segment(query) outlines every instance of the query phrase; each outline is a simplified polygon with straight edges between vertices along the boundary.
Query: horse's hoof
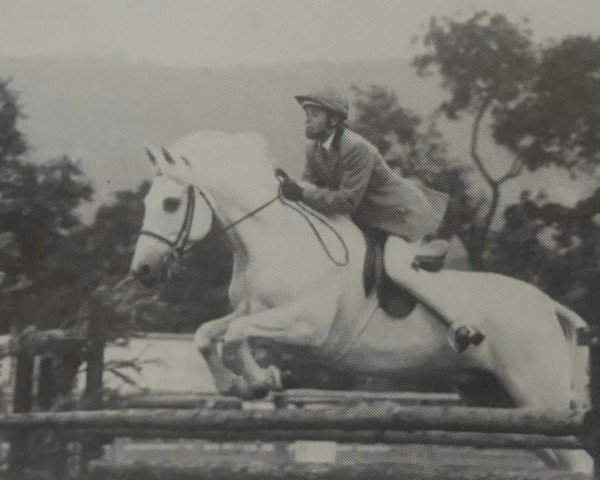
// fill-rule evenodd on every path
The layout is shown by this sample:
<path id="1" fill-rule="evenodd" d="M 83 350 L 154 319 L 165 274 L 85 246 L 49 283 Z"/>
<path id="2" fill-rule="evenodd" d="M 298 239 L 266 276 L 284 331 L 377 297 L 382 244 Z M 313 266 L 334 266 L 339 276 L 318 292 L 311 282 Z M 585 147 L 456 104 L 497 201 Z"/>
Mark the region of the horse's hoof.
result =
<path id="1" fill-rule="evenodd" d="M 241 378 L 236 378 L 227 389 L 223 389 L 222 392 L 224 395 L 233 396 L 245 401 L 255 400 L 255 389 L 251 388 L 246 381 Z"/>
<path id="2" fill-rule="evenodd" d="M 252 388 L 252 396 L 251 400 L 260 400 L 265 398 L 269 394 L 269 390 L 267 387 L 261 386 L 260 387 Z"/>
<path id="3" fill-rule="evenodd" d="M 476 329 L 472 335 L 471 336 L 471 343 L 475 346 L 477 346 L 481 344 L 486 337 L 485 336 L 482 332 L 477 329 Z"/>

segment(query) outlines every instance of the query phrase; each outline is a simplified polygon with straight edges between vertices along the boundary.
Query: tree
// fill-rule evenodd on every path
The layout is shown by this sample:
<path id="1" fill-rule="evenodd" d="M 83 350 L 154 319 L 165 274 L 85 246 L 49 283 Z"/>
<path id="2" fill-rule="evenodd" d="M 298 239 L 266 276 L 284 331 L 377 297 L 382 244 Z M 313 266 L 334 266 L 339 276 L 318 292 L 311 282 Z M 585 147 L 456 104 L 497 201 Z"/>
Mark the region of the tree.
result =
<path id="1" fill-rule="evenodd" d="M 21 109 L 17 102 L 17 94 L 9 88 L 9 81 L 0 79 L 0 278 L 0 292 L 4 291 L 11 277 L 13 277 L 22 266 L 18 240 L 13 232 L 6 231 L 6 223 L 13 220 L 19 207 L 16 201 L 7 197 L 5 193 L 6 188 L 10 181 L 3 173 L 3 169 L 6 163 L 17 158 L 25 152 L 27 148 L 22 132 L 18 129 L 18 121 L 22 116 Z"/>
<path id="2" fill-rule="evenodd" d="M 73 280 L 79 273 L 68 272 L 67 263 L 55 262 L 56 255 L 63 249 L 70 251 L 68 258 L 77 257 L 77 250 L 68 237 L 68 232 L 82 225 L 76 211 L 82 202 L 91 200 L 93 189 L 88 179 L 84 176 L 79 164 L 66 156 L 50 160 L 41 165 L 28 162 L 22 159 L 27 150 L 24 134 L 18 129 L 18 120 L 23 117 L 15 91 L 9 90 L 9 81 L 0 81 L 0 270 L 2 278 L 1 292 L 14 299 L 0 303 L 0 318 L 5 319 L 1 329 L 7 331 L 9 319 L 19 315 L 27 323 L 60 325 L 67 315 L 77 309 L 82 300 L 72 288 Z"/>
<path id="3" fill-rule="evenodd" d="M 600 190 L 571 208 L 550 201 L 543 192 L 535 196 L 528 192 L 524 192 L 519 202 L 508 207 L 504 212 L 505 221 L 504 228 L 496 233 L 491 239 L 489 265 L 494 271 L 522 279 L 535 285 L 553 298 L 575 310 L 590 321 L 597 317 L 598 277 L 594 263 L 594 253 L 597 241 L 596 232 L 591 220 L 600 200 Z"/>
<path id="4" fill-rule="evenodd" d="M 23 115 L 17 101 L 17 94 L 9 88 L 10 80 L 4 80 L 0 79 L 0 166 L 7 161 L 16 159 L 26 152 L 27 147 L 23 133 L 18 128 L 18 121 Z"/>
<path id="5" fill-rule="evenodd" d="M 356 86 L 351 87 L 355 96 L 354 105 L 356 114 L 352 124 L 353 128 L 367 138 L 377 147 L 381 154 L 385 155 L 390 148 L 395 145 L 412 145 L 415 141 L 416 130 L 421 121 L 419 117 L 411 111 L 400 106 L 396 94 L 382 86 L 370 85 L 367 90 Z"/>
<path id="6" fill-rule="evenodd" d="M 496 118 L 494 133 L 496 141 L 512 150 L 532 169 L 552 165 L 566 168 L 572 171 L 575 167 L 588 166 L 596 167 L 600 161 L 600 39 L 587 36 L 568 36 L 560 42 L 553 42 L 542 49 L 538 72 L 527 94 L 506 108 L 493 111 Z"/>
<path id="7" fill-rule="evenodd" d="M 0 170 L 3 180 L 3 195 L 10 207 L 0 217 L 1 229 L 4 233 L 11 232 L 14 236 L 13 250 L 18 249 L 18 264 L 13 271 L 8 270 L 15 278 L 15 283 L 25 274 L 28 279 L 28 287 L 21 300 L 12 304 L 13 311 L 3 318 L 19 315 L 31 323 L 41 325 L 59 325 L 76 311 L 83 300 L 78 290 L 73 288 L 81 272 L 69 268 L 69 260 L 79 257 L 80 252 L 68 233 L 82 225 L 75 211 L 83 201 L 90 201 L 93 191 L 90 182 L 83 174 L 78 164 L 67 157 L 47 161 L 44 165 L 36 165 L 17 159 L 6 162 Z"/>
<path id="8" fill-rule="evenodd" d="M 490 172 L 479 151 L 479 141 L 482 122 L 491 109 L 498 113 L 507 108 L 527 90 L 534 77 L 537 64 L 536 53 L 531 41 L 526 20 L 521 24 L 513 24 L 503 15 L 481 11 L 462 21 L 447 17 L 440 18 L 433 17 L 423 41 L 429 52 L 415 57 L 413 64 L 421 75 L 429 74 L 431 67 L 436 66 L 443 80 L 443 85 L 451 94 L 450 100 L 440 106 L 450 119 L 455 119 L 461 111 L 468 111 L 474 114 L 470 145 L 470 155 L 473 163 L 486 182 L 491 192 L 490 204 L 481 226 L 473 241 L 475 268 L 482 268 L 487 238 L 499 204 L 502 184 L 522 173 L 522 162 L 517 156 L 504 175 L 495 178 Z"/>

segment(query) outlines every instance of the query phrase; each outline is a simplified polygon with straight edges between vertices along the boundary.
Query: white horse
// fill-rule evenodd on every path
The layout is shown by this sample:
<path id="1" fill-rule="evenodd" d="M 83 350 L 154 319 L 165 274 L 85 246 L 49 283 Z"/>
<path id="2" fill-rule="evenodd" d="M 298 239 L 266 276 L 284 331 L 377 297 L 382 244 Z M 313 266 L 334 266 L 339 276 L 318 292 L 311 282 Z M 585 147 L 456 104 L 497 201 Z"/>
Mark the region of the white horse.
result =
<path id="1" fill-rule="evenodd" d="M 279 187 L 271 165 L 267 160 L 265 140 L 253 134 L 228 135 L 216 132 L 197 133 L 176 143 L 168 150 L 149 150 L 156 174 L 146 198 L 143 232 L 137 243 L 131 269 L 140 279 L 163 279 L 173 254 L 185 250 L 189 242 L 200 241 L 210 230 L 214 214 L 234 248 L 234 267 L 230 289 L 231 315 L 201 325 L 195 337 L 196 346 L 208 363 L 220 392 L 247 397 L 282 388 L 280 370 L 284 368 L 301 377 L 316 366 L 350 375 L 386 376 L 400 381 L 421 378 L 452 380 L 467 405 L 569 408 L 585 391 L 585 380 L 577 382 L 571 372 L 585 364 L 585 354 L 571 349 L 566 339 L 582 319 L 532 286 L 510 278 L 489 273 L 455 272 L 424 273 L 424 284 L 452 297 L 456 313 L 462 315 L 461 321 L 478 327 L 486 336 L 486 341 L 459 354 L 447 341 L 448 330 L 435 311 L 420 303 L 403 319 L 392 318 L 379 308 L 376 294 L 365 295 L 362 278 L 365 244 L 361 231 L 346 217 L 328 218 L 349 249 L 349 262 L 342 267 L 329 260 L 303 217 L 279 200 L 271 202 Z M 590 472 L 592 463 L 581 452 L 557 452 L 553 457 L 561 467 Z M 262 367 L 253 356 L 250 340 L 261 339 L 273 347 L 275 366 Z M 391 276 L 402 274 L 401 261 L 403 241 L 390 246 L 386 265 Z M 332 255 L 340 254 L 341 245 L 328 229 L 319 229 Z M 221 345 L 237 353 L 237 365 L 224 364 Z"/>

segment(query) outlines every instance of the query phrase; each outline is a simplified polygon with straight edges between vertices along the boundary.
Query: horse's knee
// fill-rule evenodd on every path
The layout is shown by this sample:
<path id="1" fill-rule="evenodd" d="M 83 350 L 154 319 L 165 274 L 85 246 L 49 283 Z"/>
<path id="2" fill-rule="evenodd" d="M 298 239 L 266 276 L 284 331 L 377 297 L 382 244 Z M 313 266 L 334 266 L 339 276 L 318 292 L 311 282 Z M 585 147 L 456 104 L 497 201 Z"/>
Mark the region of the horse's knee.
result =
<path id="1" fill-rule="evenodd" d="M 201 352 L 201 353 L 209 349 L 212 345 L 214 340 L 213 340 L 210 327 L 206 323 L 198 328 L 195 334 L 194 339 L 194 344 L 197 350 Z"/>

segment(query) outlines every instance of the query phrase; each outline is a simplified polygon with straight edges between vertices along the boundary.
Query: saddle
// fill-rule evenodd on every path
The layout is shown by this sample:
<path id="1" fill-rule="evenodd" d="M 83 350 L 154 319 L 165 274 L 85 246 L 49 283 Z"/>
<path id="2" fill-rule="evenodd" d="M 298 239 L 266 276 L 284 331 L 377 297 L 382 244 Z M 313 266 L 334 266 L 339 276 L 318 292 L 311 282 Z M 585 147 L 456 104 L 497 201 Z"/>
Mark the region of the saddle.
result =
<path id="1" fill-rule="evenodd" d="M 366 249 L 364 271 L 364 289 L 367 296 L 376 290 L 381 308 L 389 315 L 396 318 L 403 318 L 409 315 L 416 306 L 419 300 L 412 292 L 403 287 L 389 276 L 385 269 L 386 256 L 393 255 L 385 250 L 387 234 L 376 230 L 365 231 Z M 419 251 L 414 257 L 411 263 L 411 268 L 417 271 L 421 269 L 431 272 L 436 272 L 443 268 L 443 261 L 448 247 L 445 241 L 434 241 L 419 249 Z M 399 257 L 396 261 L 404 261 Z"/>
<path id="2" fill-rule="evenodd" d="M 369 296 L 375 289 L 379 301 L 380 307 L 389 315 L 394 318 L 405 318 L 412 312 L 418 303 L 418 299 L 410 292 L 400 286 L 388 276 L 385 270 L 384 259 L 385 235 L 379 232 L 365 232 L 366 244 L 366 249 L 363 278 L 363 283 L 366 296 Z"/>

